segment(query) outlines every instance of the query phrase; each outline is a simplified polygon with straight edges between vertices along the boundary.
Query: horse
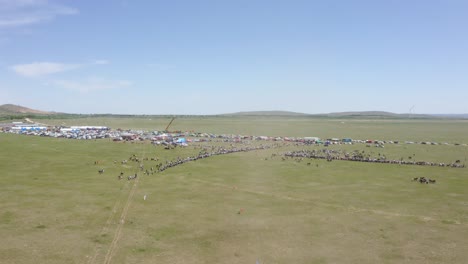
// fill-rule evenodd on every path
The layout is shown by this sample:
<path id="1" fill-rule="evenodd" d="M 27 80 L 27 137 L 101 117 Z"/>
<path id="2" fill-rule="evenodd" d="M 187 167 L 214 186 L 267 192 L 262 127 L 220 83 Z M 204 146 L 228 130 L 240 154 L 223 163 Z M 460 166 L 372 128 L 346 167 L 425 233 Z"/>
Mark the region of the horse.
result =
<path id="1" fill-rule="evenodd" d="M 137 178 L 137 174 L 135 172 L 135 175 L 131 175 L 127 177 L 128 180 L 132 180 Z"/>
<path id="2" fill-rule="evenodd" d="M 419 180 L 420 183 L 426 183 L 427 185 L 428 181 L 425 177 L 420 177 Z"/>

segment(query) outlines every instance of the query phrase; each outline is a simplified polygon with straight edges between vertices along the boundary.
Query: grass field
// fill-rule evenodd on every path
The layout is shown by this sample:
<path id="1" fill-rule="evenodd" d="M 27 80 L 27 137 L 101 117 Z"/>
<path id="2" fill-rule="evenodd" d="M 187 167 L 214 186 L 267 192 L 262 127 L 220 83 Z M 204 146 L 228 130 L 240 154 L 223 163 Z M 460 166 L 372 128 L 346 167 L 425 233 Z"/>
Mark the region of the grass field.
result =
<path id="1" fill-rule="evenodd" d="M 373 119 L 369 120 L 351 119 L 330 119 L 299 117 L 221 117 L 177 117 L 169 129 L 172 130 L 206 132 L 221 134 L 236 134 L 297 137 L 314 136 L 325 138 L 337 137 L 341 138 L 348 137 L 358 139 L 400 140 L 417 141 L 430 141 L 454 143 L 468 143 L 468 120 L 432 119 L 425 120 L 411 119 Z M 155 130 L 162 131 L 170 121 L 170 117 L 154 117 L 148 118 L 142 117 L 140 118 L 85 118 L 74 120 L 65 119 L 61 120 L 39 120 L 43 123 L 54 125 L 100 125 L 114 128 L 131 129 Z"/>
<path id="2" fill-rule="evenodd" d="M 184 164 L 158 174 L 141 176 L 134 181 L 116 180 L 121 170 L 127 176 L 137 172 L 137 163 L 122 164 L 118 162 L 134 154 L 140 157 L 158 157 L 162 161 L 194 155 L 199 152 L 198 146 L 229 143 L 196 143 L 188 147 L 169 150 L 143 143 L 116 143 L 109 140 L 84 141 L 0 134 L 0 167 L 2 183 L 0 187 L 0 263 L 257 263 L 326 263 L 465 263 L 468 258 L 468 173 L 466 168 L 461 169 L 316 160 L 298 162 L 292 159 L 282 160 L 281 154 L 289 150 L 323 148 L 314 146 L 296 146 L 289 144 L 278 148 L 217 156 Z M 440 120 L 336 120 L 297 118 L 234 118 L 228 117 L 206 118 L 177 118 L 171 130 L 194 130 L 200 132 L 279 136 L 349 137 L 363 139 L 430 141 L 468 144 L 468 122 Z M 448 145 L 388 145 L 383 149 L 356 145 L 334 146 L 329 148 L 384 153 L 389 159 L 412 156 L 416 159 L 440 162 L 466 161 L 468 147 Z M 169 119 L 109 119 L 47 120 L 43 123 L 65 122 L 69 125 L 106 125 L 113 128 L 163 130 Z M 437 183 L 428 185 L 411 182 L 412 178 L 421 176 L 437 179 Z M 99 168 L 105 168 L 105 174 L 98 175 Z M 145 161 L 147 167 L 157 162 Z"/>

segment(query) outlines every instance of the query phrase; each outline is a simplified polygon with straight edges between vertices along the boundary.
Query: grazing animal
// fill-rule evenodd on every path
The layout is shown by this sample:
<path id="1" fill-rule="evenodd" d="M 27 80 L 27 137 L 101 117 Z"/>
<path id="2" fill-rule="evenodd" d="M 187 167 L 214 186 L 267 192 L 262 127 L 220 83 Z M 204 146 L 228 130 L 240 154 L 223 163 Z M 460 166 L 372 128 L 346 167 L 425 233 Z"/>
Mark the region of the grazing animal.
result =
<path id="1" fill-rule="evenodd" d="M 416 181 L 417 181 L 422 184 L 425 184 L 423 183 L 427 184 L 431 183 L 432 184 L 436 183 L 436 180 L 431 179 L 423 177 L 416 177 L 411 180 Z"/>
<path id="2" fill-rule="evenodd" d="M 99 175 L 100 174 L 104 173 L 104 169 L 99 169 L 101 170 L 98 170 Z"/>
<path id="3" fill-rule="evenodd" d="M 131 175 L 127 177 L 128 180 L 132 180 L 137 178 L 137 174 L 135 172 L 135 175 Z"/>

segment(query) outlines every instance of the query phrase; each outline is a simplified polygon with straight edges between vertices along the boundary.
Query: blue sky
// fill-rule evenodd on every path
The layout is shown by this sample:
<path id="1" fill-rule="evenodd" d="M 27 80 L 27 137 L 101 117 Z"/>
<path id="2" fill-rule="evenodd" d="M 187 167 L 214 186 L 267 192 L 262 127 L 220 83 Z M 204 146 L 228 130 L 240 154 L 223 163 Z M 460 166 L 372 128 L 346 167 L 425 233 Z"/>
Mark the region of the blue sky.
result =
<path id="1" fill-rule="evenodd" d="M 42 110 L 77 113 L 164 114 L 211 114 L 263 110 L 283 110 L 308 113 L 377 110 L 406 114 L 412 106 L 414 113 L 468 113 L 468 1 L 443 0 L 437 1 L 402 0 L 334 1 L 258 0 L 214 1 L 104 1 L 0 0 L 0 104 L 11 103 Z"/>

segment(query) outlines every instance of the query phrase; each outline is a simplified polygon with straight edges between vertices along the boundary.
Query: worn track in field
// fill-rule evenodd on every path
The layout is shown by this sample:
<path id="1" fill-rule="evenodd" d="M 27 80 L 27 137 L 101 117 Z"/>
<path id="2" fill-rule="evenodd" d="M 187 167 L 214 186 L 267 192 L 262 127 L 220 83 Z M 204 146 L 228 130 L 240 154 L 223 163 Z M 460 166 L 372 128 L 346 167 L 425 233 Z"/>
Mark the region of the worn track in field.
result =
<path id="1" fill-rule="evenodd" d="M 133 199 L 133 196 L 137 188 L 138 183 L 140 178 L 136 178 L 128 197 L 127 198 L 125 206 L 123 209 L 121 214 L 119 223 L 115 232 L 114 237 L 109 248 L 107 253 L 105 257 L 104 264 L 112 263 L 111 262 L 111 260 L 117 247 L 117 244 L 121 236 L 121 234 L 128 212 L 128 210 L 130 206 Z"/>
<path id="2" fill-rule="evenodd" d="M 128 192 L 122 192 L 118 199 L 116 201 L 111 211 L 107 220 L 100 233 L 99 232 L 99 237 L 107 233 L 117 212 L 117 209 L 121 207 L 122 202 L 124 199 L 124 195 L 128 195 Z M 96 245 L 94 249 L 94 253 L 92 257 L 88 260 L 87 264 L 94 264 L 102 248 L 102 246 L 98 245 Z"/>

